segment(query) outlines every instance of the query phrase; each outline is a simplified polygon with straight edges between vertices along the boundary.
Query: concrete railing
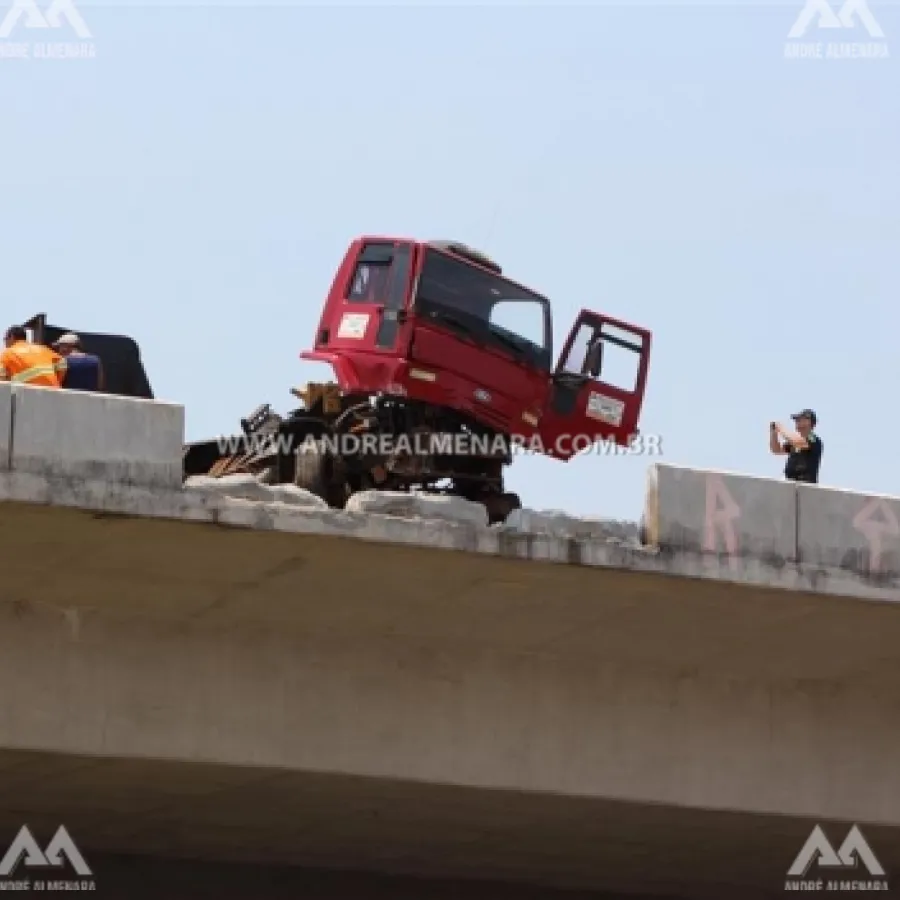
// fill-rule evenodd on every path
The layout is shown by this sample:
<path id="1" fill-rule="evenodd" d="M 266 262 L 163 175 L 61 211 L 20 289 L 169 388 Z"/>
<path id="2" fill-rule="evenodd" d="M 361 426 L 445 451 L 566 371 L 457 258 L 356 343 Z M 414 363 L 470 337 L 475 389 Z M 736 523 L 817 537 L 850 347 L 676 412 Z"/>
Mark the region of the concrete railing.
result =
<path id="1" fill-rule="evenodd" d="M 181 487 L 184 434 L 184 407 L 170 403 L 72 391 L 2 384 L 0 388 L 0 470 L 59 478 L 101 480 L 145 487 L 176 488 Z"/>
<path id="2" fill-rule="evenodd" d="M 11 437 L 12 431 L 13 387 L 7 383 L 0 383 L 0 471 L 9 471 L 11 463 L 11 456 L 12 444 Z"/>
<path id="3" fill-rule="evenodd" d="M 805 582 L 815 590 L 815 573 L 840 570 L 862 577 L 883 591 L 900 587 L 900 499 L 729 473 L 658 464 L 650 469 L 644 517 L 644 543 L 663 552 L 701 560 L 713 558 L 727 570 L 740 570 L 742 560 L 762 561 L 772 570 L 803 569 Z M 185 417 L 183 406 L 163 402 L 0 384 L 0 470 L 43 481 L 131 486 L 158 491 L 183 505 L 189 493 L 202 499 L 203 491 L 181 491 Z M 448 545 L 462 549 L 482 544 L 493 552 L 586 564 L 597 555 L 605 560 L 618 552 L 604 542 L 624 543 L 640 553 L 637 528 L 617 523 L 523 510 L 503 530 L 489 529 L 467 510 L 456 509 L 444 498 L 366 496 L 348 510 L 354 517 L 334 513 L 335 521 L 358 528 L 358 514 L 394 522 L 450 519 L 469 525 Z M 322 517 L 324 503 L 309 496 L 289 516 Z M 507 546 L 516 536 L 545 538 L 546 547 L 517 542 L 513 553 Z M 18 498 L 56 496 L 60 491 L 34 490 L 16 488 Z M 229 496 L 238 488 L 223 481 L 215 483 L 215 490 Z M 256 494 L 246 495 L 247 484 L 241 488 L 247 500 L 274 490 L 255 484 Z M 285 498 L 272 495 L 269 502 Z"/>
<path id="4" fill-rule="evenodd" d="M 793 563 L 825 569 L 844 569 L 882 582 L 900 580 L 900 499 L 887 496 L 860 494 L 838 489 L 780 481 L 716 471 L 706 471 L 660 464 L 650 468 L 645 513 L 646 542 L 665 551 L 688 552 L 724 557 L 736 563 L 741 558 L 756 558 L 777 566 Z"/>

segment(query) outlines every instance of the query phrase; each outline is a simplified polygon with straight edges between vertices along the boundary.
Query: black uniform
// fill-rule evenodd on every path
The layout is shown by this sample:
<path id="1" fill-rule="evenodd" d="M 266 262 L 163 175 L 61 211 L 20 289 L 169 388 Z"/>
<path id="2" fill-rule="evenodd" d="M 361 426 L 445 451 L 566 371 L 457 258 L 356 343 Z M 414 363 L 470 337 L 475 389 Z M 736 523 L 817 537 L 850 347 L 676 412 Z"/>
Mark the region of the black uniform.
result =
<path id="1" fill-rule="evenodd" d="M 783 445 L 789 454 L 787 460 L 784 473 L 786 478 L 793 481 L 817 484 L 823 449 L 822 440 L 812 431 L 807 437 L 807 447 L 799 450 L 788 444 Z"/>

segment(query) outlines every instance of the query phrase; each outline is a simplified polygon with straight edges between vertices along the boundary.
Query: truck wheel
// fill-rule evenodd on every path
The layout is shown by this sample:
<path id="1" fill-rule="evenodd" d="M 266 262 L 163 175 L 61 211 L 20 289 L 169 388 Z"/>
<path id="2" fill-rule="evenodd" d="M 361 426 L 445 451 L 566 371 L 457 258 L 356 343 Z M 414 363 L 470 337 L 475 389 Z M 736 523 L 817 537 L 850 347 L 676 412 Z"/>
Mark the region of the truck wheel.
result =
<path id="1" fill-rule="evenodd" d="M 345 489 L 344 480 L 341 476 L 343 469 L 340 463 L 321 442 L 307 443 L 295 453 L 295 466 L 294 485 L 308 491 L 324 500 L 331 506 L 338 509 L 343 508 L 345 500 Z"/>
<path id="2" fill-rule="evenodd" d="M 308 491 L 323 499 L 327 499 L 328 490 L 331 479 L 331 460 L 324 447 L 319 444 L 312 444 L 307 442 L 305 446 L 295 452 L 294 485 Z"/>
<path id="3" fill-rule="evenodd" d="M 522 508 L 522 504 L 519 496 L 514 493 L 507 493 L 502 496 L 506 504 L 506 511 L 503 522 L 506 520 L 513 510 Z"/>
<path id="4" fill-rule="evenodd" d="M 518 495 L 513 493 L 504 493 L 490 496 L 482 500 L 488 511 L 489 524 L 500 524 L 504 523 L 509 515 L 514 509 L 518 509 L 522 506 L 521 501 Z"/>

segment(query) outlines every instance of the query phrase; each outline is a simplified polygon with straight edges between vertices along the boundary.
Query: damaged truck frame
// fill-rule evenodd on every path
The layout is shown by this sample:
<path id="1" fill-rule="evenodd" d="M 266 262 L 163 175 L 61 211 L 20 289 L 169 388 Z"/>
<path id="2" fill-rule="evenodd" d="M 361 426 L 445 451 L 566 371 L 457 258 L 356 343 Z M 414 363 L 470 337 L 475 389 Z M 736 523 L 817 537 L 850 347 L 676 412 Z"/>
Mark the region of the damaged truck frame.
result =
<path id="1" fill-rule="evenodd" d="M 507 278 L 495 261 L 460 243 L 363 236 L 353 241 L 336 273 L 316 330 L 313 349 L 300 354 L 301 359 L 331 365 L 336 380 L 291 390 L 301 405 L 284 416 L 265 404 L 241 421 L 241 434 L 187 444 L 184 455 L 184 476 L 251 473 L 266 483 L 291 483 L 314 493 L 339 509 L 353 493 L 364 490 L 421 491 L 456 495 L 485 505 L 491 522 L 502 522 L 521 501 L 506 490 L 503 476 L 518 443 L 565 462 L 594 441 L 610 441 L 624 447 L 636 436 L 649 366 L 651 335 L 647 330 L 596 312 L 581 310 L 554 367 L 551 306 L 547 298 Z M 111 352 L 141 368 L 139 355 L 129 338 L 81 334 L 85 349 L 100 352 L 109 377 L 126 387 L 123 377 L 111 374 Z M 35 317 L 35 333 L 54 338 L 60 330 Z M 152 397 L 144 376 L 145 393 L 109 386 L 110 392 Z M 610 376 L 611 355 L 627 366 L 612 366 L 619 378 Z M 117 351 L 112 341 L 131 342 Z"/>

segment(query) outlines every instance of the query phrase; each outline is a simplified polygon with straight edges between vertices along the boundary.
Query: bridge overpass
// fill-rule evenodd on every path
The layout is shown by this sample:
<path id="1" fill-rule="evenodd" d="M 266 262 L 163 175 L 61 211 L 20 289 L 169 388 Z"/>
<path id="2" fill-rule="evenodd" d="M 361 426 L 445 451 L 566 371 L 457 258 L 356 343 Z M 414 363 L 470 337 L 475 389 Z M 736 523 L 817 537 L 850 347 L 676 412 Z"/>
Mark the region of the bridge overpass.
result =
<path id="1" fill-rule="evenodd" d="M 464 503 L 364 496 L 339 513 L 297 490 L 265 488 L 241 479 L 180 485 L 184 411 L 176 405 L 5 386 L 0 392 L 0 601 L 0 844 L 26 823 L 43 845 L 63 823 L 96 873 L 98 891 L 132 880 L 129 897 L 177 871 L 164 896 L 174 898 L 199 870 L 218 896 L 281 896 L 240 886 L 275 874 L 284 891 L 326 897 L 417 896 L 551 897 L 566 889 L 599 896 L 747 898 L 780 896 L 789 867 L 817 823 L 837 846 L 857 822 L 892 883 L 900 886 L 898 751 L 900 527 L 900 500 L 662 465 L 651 468 L 642 526 L 524 512 L 507 526 L 490 528 Z"/>

